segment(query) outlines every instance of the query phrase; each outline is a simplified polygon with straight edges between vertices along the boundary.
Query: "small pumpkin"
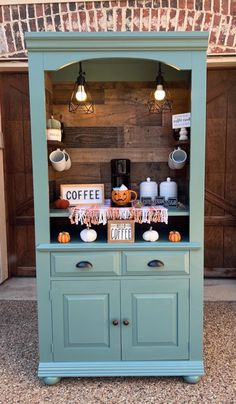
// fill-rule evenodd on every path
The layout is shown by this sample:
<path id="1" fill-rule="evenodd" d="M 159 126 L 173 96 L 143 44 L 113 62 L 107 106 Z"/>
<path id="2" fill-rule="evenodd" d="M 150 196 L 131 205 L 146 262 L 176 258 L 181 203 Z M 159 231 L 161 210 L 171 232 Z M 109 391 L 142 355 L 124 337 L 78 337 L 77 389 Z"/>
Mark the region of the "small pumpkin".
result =
<path id="1" fill-rule="evenodd" d="M 90 229 L 88 226 L 87 228 L 83 230 L 80 232 L 80 236 L 82 240 L 82 241 L 87 242 L 92 242 L 96 240 L 97 238 L 97 233 L 94 229 Z"/>
<path id="2" fill-rule="evenodd" d="M 54 202 L 54 207 L 57 209 L 67 209 L 69 206 L 70 205 L 68 200 L 60 198 L 58 199 Z"/>
<path id="3" fill-rule="evenodd" d="M 177 242 L 181 241 L 181 236 L 179 232 L 177 231 L 170 231 L 169 234 L 169 241 L 173 242 Z"/>
<path id="4" fill-rule="evenodd" d="M 47 120 L 47 129 L 61 129 L 61 122 L 53 118 L 53 116 L 51 116 L 51 118 Z"/>
<path id="5" fill-rule="evenodd" d="M 70 234 L 67 232 L 60 232 L 58 235 L 58 241 L 61 243 L 66 243 L 70 242 Z"/>
<path id="6" fill-rule="evenodd" d="M 152 228 L 151 226 L 149 230 L 144 232 L 142 236 L 145 241 L 154 242 L 158 240 L 159 239 L 159 235 L 157 231 L 152 229 Z"/>

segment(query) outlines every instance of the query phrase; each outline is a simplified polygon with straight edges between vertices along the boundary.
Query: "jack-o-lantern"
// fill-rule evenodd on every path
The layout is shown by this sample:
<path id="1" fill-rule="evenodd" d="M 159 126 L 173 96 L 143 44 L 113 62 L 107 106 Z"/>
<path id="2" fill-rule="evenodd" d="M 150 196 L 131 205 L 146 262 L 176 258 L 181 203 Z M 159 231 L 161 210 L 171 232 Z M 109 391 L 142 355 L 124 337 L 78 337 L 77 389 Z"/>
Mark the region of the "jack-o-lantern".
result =
<path id="1" fill-rule="evenodd" d="M 116 205 L 120 206 L 124 206 L 137 199 L 137 194 L 135 191 L 131 190 L 113 190 L 112 193 L 112 200 Z M 132 194 L 134 194 L 134 198 L 132 200 Z"/>

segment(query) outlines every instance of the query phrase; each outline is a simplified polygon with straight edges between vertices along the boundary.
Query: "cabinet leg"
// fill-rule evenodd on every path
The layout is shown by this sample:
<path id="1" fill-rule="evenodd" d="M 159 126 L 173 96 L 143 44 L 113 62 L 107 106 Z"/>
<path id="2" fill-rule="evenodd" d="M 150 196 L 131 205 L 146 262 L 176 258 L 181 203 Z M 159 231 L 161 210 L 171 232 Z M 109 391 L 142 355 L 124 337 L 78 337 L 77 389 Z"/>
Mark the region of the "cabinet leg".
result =
<path id="1" fill-rule="evenodd" d="M 187 383 L 192 384 L 196 384 L 201 380 L 201 376 L 183 376 L 184 381 Z"/>
<path id="2" fill-rule="evenodd" d="M 61 378 L 59 377 L 49 377 L 51 376 L 42 378 L 43 382 L 47 385 L 54 385 L 60 382 Z"/>

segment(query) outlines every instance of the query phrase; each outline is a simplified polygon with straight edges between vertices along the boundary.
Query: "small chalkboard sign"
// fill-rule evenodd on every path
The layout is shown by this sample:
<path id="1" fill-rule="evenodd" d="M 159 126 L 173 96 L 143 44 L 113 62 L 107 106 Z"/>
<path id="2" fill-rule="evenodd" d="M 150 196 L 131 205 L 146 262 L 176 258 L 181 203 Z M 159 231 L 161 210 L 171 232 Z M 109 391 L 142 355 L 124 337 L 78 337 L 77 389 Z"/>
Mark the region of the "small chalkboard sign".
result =
<path id="1" fill-rule="evenodd" d="M 178 202 L 177 198 L 173 197 L 169 198 L 167 200 L 167 205 L 170 207 L 177 207 Z"/>
<path id="2" fill-rule="evenodd" d="M 150 197 L 141 197 L 141 202 L 142 202 L 144 206 L 152 206 L 153 202 L 152 198 Z"/>
<path id="3" fill-rule="evenodd" d="M 130 243 L 134 242 L 135 237 L 134 236 L 134 221 L 132 220 L 112 220 L 108 221 L 108 243 Z"/>
<path id="4" fill-rule="evenodd" d="M 156 206 L 161 206 L 165 204 L 165 197 L 156 197 L 154 200 L 155 207 Z"/>

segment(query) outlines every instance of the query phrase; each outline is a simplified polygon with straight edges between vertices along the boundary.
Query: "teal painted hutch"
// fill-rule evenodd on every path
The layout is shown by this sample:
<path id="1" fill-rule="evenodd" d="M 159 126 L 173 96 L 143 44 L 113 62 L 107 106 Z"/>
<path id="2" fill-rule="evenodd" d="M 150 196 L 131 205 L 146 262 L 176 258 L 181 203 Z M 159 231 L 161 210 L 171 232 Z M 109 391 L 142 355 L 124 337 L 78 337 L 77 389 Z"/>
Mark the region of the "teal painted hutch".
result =
<path id="1" fill-rule="evenodd" d="M 183 376 L 188 383 L 196 383 L 204 373 L 202 354 L 203 308 L 203 245 L 205 122 L 206 63 L 207 33 L 199 32 L 117 33 L 26 33 L 26 41 L 29 53 L 29 72 L 35 212 L 39 337 L 40 362 L 37 375 L 47 384 L 56 384 L 62 377 L 117 376 Z M 180 242 L 172 243 L 166 240 L 150 243 L 141 240 L 133 243 L 110 244 L 102 240 L 91 243 L 83 243 L 78 240 L 67 244 L 60 244 L 52 240 L 50 227 L 54 214 L 49 207 L 48 164 L 47 143 L 45 133 L 46 124 L 45 103 L 45 72 L 52 72 L 79 61 L 102 59 L 124 58 L 160 61 L 179 70 L 188 70 L 191 74 L 191 136 L 189 174 L 189 210 L 183 213 L 175 211 L 169 213 L 189 220 L 186 235 Z M 153 269 L 148 266 L 149 260 L 162 260 L 164 267 Z M 75 265 L 83 260 L 92 263 L 92 270 L 82 269 Z"/>

